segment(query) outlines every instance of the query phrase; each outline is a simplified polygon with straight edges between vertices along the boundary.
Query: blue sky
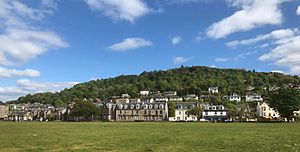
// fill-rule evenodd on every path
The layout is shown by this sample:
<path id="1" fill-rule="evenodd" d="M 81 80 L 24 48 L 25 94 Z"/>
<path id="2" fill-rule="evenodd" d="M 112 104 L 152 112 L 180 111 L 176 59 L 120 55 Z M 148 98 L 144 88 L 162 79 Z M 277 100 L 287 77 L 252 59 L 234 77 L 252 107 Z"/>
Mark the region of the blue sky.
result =
<path id="1" fill-rule="evenodd" d="M 70 87 L 77 83 L 89 81 L 93 79 L 114 77 L 123 74 L 138 74 L 145 71 L 174 68 L 182 65 L 191 66 L 196 65 L 223 68 L 242 68 L 259 71 L 275 71 L 293 75 L 300 75 L 300 9 L 298 0 L 125 0 L 42 0 L 38 1 L 28 0 L 21 1 L 13 0 L 1 0 L 0 6 L 0 100 L 7 101 L 29 93 L 56 91 Z"/>

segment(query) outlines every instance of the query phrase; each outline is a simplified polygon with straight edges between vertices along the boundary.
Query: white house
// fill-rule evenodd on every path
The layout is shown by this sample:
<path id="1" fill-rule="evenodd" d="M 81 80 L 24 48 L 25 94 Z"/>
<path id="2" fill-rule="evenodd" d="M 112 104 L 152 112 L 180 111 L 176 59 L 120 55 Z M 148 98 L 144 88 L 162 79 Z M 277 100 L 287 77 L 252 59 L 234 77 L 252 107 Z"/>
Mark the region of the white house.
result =
<path id="1" fill-rule="evenodd" d="M 155 102 L 168 102 L 169 100 L 169 98 L 165 97 L 156 97 L 154 98 Z"/>
<path id="2" fill-rule="evenodd" d="M 189 94 L 185 96 L 184 99 L 184 100 L 188 101 L 189 100 L 198 100 L 199 99 L 197 95 L 193 94 Z"/>
<path id="3" fill-rule="evenodd" d="M 177 92 L 175 91 L 167 91 L 162 93 L 164 94 L 162 95 L 167 96 L 176 96 L 177 94 Z"/>
<path id="4" fill-rule="evenodd" d="M 196 107 L 196 103 L 194 102 L 179 102 L 177 103 L 176 104 L 175 113 L 175 117 L 169 117 L 169 121 L 197 121 L 197 116 L 192 115 L 188 114 L 188 110 L 193 108 Z"/>
<path id="5" fill-rule="evenodd" d="M 204 109 L 202 113 L 203 118 L 208 121 L 224 121 L 228 118 L 227 115 L 227 111 L 223 105 L 206 105 L 205 104 Z"/>
<path id="6" fill-rule="evenodd" d="M 235 101 L 240 102 L 241 100 L 241 96 L 240 96 L 235 93 L 232 93 L 234 94 L 230 96 L 229 99 L 231 101 Z"/>
<path id="7" fill-rule="evenodd" d="M 137 98 L 133 98 L 135 99 L 130 99 L 130 103 L 140 103 L 141 101 L 141 99 Z"/>
<path id="8" fill-rule="evenodd" d="M 148 91 L 140 91 L 140 95 L 145 96 L 147 96 L 151 93 Z"/>
<path id="9" fill-rule="evenodd" d="M 254 94 L 250 94 L 246 95 L 246 102 L 259 101 L 263 101 L 263 100 L 262 96 L 256 93 L 252 93 Z"/>
<path id="10" fill-rule="evenodd" d="M 259 117 L 270 118 L 276 118 L 280 117 L 279 113 L 272 108 L 265 102 L 262 103 L 258 102 L 257 105 L 257 113 Z"/>
<path id="11" fill-rule="evenodd" d="M 215 94 L 213 93 L 218 93 L 218 87 L 209 87 L 208 90 L 210 93 Z"/>
<path id="12" fill-rule="evenodd" d="M 169 101 L 174 101 L 179 102 L 183 101 L 183 98 L 178 96 L 170 96 L 169 99 Z"/>
<path id="13" fill-rule="evenodd" d="M 128 94 L 122 94 L 121 97 L 124 98 L 130 98 L 130 95 Z"/>

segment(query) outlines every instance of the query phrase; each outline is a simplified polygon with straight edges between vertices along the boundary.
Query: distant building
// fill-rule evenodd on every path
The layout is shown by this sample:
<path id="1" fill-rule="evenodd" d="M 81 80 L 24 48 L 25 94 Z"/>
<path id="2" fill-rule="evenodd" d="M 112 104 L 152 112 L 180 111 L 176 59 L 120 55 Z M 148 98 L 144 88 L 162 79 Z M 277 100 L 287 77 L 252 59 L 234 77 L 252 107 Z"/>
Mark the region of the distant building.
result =
<path id="1" fill-rule="evenodd" d="M 178 102 L 177 104 L 176 102 L 175 115 L 174 117 L 169 117 L 169 121 L 197 121 L 197 116 L 188 114 L 188 110 L 192 109 L 197 106 L 196 102 Z"/>
<path id="2" fill-rule="evenodd" d="M 232 93 L 234 94 L 229 97 L 229 101 L 233 101 L 240 102 L 241 100 L 241 96 L 240 96 L 235 93 Z"/>
<path id="3" fill-rule="evenodd" d="M 0 105 L 0 119 L 7 119 L 9 112 L 9 106 L 5 105 Z"/>
<path id="4" fill-rule="evenodd" d="M 175 91 L 165 91 L 167 92 L 163 92 L 163 95 L 167 97 L 172 96 L 176 96 L 177 94 L 177 92 Z"/>
<path id="5" fill-rule="evenodd" d="M 194 100 L 198 100 L 199 99 L 197 95 L 193 94 L 189 94 L 185 96 L 184 99 L 185 101 Z"/>
<path id="6" fill-rule="evenodd" d="M 145 96 L 147 96 L 151 93 L 148 91 L 140 91 L 140 95 Z"/>
<path id="7" fill-rule="evenodd" d="M 263 101 L 263 100 L 262 96 L 256 93 L 251 93 L 253 94 L 247 94 L 246 97 L 246 101 L 245 99 L 246 102 L 259 101 Z"/>
<path id="8" fill-rule="evenodd" d="M 156 97 L 154 98 L 155 102 L 168 102 L 169 100 L 169 98 L 167 97 Z"/>
<path id="9" fill-rule="evenodd" d="M 278 118 L 280 117 L 279 113 L 272 108 L 265 102 L 262 103 L 258 102 L 257 105 L 257 113 L 258 117 L 269 118 Z"/>
<path id="10" fill-rule="evenodd" d="M 155 103 L 134 103 L 118 104 L 116 107 L 116 121 L 160 121 L 167 120 L 168 116 L 168 109 L 167 104 L 168 103 L 164 102 L 157 103 L 159 102 Z"/>
<path id="11" fill-rule="evenodd" d="M 174 101 L 179 102 L 183 101 L 183 98 L 179 96 L 170 96 L 169 99 L 169 101 Z"/>
<path id="12" fill-rule="evenodd" d="M 211 94 L 219 93 L 218 92 L 218 87 L 209 87 L 208 90 Z"/>
<path id="13" fill-rule="evenodd" d="M 101 114 L 102 118 L 101 118 L 102 120 L 111 121 L 115 121 L 116 117 L 116 105 L 118 104 L 110 102 L 106 102 L 103 106 L 103 108 L 101 108 Z M 128 104 L 126 103 L 118 103 L 121 104 Z"/>
<path id="14" fill-rule="evenodd" d="M 129 103 L 140 103 L 141 101 L 141 99 L 137 98 L 133 99 L 130 99 Z"/>
<path id="15" fill-rule="evenodd" d="M 206 105 L 205 104 L 204 109 L 202 113 L 204 119 L 208 121 L 213 121 L 211 122 L 215 121 L 222 122 L 226 120 L 227 120 L 228 116 L 227 115 L 227 111 L 223 105 Z"/>
<path id="16" fill-rule="evenodd" d="M 128 94 L 122 94 L 121 97 L 124 98 L 130 98 L 130 95 Z"/>

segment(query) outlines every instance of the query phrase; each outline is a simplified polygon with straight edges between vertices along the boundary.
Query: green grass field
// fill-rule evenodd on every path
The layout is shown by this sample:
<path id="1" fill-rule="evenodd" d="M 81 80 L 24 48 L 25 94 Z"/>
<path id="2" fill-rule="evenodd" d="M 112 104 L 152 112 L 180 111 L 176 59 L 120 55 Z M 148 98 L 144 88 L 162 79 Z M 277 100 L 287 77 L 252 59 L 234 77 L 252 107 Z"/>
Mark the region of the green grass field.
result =
<path id="1" fill-rule="evenodd" d="M 255 123 L 234 123 L 230 124 L 218 123 L 172 123 L 166 122 L 154 123 L 148 122 L 126 123 L 96 122 L 73 123 L 69 122 L 50 122 L 46 123 L 32 122 L 17 123 L 11 122 L 0 122 L 0 151 L 8 152 L 13 151 L 135 151 L 139 152 L 146 151 L 235 151 L 300 151 L 300 123 L 263 124 Z"/>

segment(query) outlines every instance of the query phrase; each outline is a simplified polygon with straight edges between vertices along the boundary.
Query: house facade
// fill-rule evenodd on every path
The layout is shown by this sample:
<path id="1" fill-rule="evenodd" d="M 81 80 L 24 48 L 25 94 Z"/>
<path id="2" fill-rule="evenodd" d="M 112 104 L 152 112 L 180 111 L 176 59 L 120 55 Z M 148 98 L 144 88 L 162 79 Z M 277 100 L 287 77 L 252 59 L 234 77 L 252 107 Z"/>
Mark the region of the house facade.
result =
<path id="1" fill-rule="evenodd" d="M 229 101 L 233 101 L 240 102 L 241 100 L 241 96 L 237 95 L 239 94 L 234 93 L 230 96 L 229 97 Z"/>
<path id="2" fill-rule="evenodd" d="M 211 94 L 214 94 L 219 92 L 218 87 L 209 87 L 208 90 Z"/>
<path id="3" fill-rule="evenodd" d="M 185 101 L 194 100 L 198 100 L 199 99 L 197 95 L 193 94 L 189 94 L 185 96 L 184 99 Z"/>
<path id="4" fill-rule="evenodd" d="M 266 102 L 261 102 L 263 103 L 258 102 L 257 105 L 257 116 L 260 117 L 274 119 L 274 118 L 278 118 L 280 117 L 279 113 L 269 106 Z"/>
<path id="5" fill-rule="evenodd" d="M 204 109 L 202 113 L 203 118 L 207 121 L 216 122 L 223 122 L 227 120 L 228 119 L 227 112 L 227 111 L 223 105 L 204 105 Z"/>
<path id="6" fill-rule="evenodd" d="M 118 121 L 160 121 L 167 120 L 168 116 L 168 107 L 166 102 L 157 102 L 155 103 L 130 103 L 120 104 L 116 105 L 115 120 Z"/>
<path id="7" fill-rule="evenodd" d="M 188 110 L 192 109 L 197 106 L 197 103 L 195 102 L 178 102 L 177 104 L 176 102 L 175 115 L 174 117 L 169 117 L 169 121 L 197 121 L 197 116 L 189 114 L 188 111 Z"/>
<path id="8" fill-rule="evenodd" d="M 0 105 L 0 119 L 7 119 L 9 112 L 9 106 L 5 105 Z"/>
<path id="9" fill-rule="evenodd" d="M 246 102 L 259 101 L 263 101 L 263 100 L 262 96 L 256 93 L 252 93 L 254 94 L 247 94 L 245 98 L 247 98 L 245 100 Z"/>

